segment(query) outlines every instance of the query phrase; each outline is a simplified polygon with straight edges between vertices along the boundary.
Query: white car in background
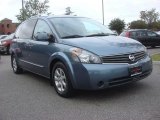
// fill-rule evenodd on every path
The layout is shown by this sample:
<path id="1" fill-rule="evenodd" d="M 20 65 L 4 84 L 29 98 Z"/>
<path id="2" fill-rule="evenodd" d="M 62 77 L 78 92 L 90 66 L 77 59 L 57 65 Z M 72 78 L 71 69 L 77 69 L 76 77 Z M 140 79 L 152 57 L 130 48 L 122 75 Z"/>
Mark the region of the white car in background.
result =
<path id="1" fill-rule="evenodd" d="M 160 35 L 160 31 L 156 32 L 156 33 Z"/>
<path id="2" fill-rule="evenodd" d="M 0 39 L 3 39 L 9 35 L 0 35 Z"/>
<path id="3" fill-rule="evenodd" d="M 113 35 L 118 36 L 118 34 L 116 30 L 112 30 L 113 34 Z"/>

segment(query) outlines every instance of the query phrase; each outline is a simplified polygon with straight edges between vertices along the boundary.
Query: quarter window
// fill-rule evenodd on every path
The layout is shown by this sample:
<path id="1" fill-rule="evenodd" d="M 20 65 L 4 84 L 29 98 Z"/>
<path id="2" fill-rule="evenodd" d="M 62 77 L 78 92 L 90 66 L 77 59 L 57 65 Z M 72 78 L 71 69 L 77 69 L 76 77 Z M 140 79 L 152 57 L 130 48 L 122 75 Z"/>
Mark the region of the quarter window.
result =
<path id="1" fill-rule="evenodd" d="M 35 19 L 31 19 L 33 20 L 28 20 L 23 23 L 21 24 L 23 25 L 20 25 L 16 32 L 16 35 L 14 35 L 18 38 L 25 39 L 31 39 L 32 37 L 32 35 L 34 28 L 35 25 L 37 20 Z"/>

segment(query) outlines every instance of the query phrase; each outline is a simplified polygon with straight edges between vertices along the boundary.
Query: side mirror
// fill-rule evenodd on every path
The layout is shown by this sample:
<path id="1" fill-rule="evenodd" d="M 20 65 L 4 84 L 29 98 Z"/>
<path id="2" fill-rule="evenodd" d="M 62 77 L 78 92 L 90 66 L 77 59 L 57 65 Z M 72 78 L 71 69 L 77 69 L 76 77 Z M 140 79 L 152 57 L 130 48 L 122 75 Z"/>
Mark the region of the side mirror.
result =
<path id="1" fill-rule="evenodd" d="M 51 34 L 50 34 L 43 32 L 39 32 L 34 36 L 37 41 L 44 41 L 55 42 L 55 37 Z"/>

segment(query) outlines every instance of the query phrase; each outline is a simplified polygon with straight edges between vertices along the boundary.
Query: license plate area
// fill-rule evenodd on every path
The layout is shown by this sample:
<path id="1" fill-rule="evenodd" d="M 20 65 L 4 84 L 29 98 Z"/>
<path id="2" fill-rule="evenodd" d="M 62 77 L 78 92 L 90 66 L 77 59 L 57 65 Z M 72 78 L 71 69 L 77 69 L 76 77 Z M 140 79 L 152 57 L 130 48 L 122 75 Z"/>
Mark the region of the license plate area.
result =
<path id="1" fill-rule="evenodd" d="M 140 66 L 135 66 L 137 67 L 132 67 L 129 69 L 130 73 L 131 78 L 132 77 L 138 75 L 142 73 L 142 67 Z"/>

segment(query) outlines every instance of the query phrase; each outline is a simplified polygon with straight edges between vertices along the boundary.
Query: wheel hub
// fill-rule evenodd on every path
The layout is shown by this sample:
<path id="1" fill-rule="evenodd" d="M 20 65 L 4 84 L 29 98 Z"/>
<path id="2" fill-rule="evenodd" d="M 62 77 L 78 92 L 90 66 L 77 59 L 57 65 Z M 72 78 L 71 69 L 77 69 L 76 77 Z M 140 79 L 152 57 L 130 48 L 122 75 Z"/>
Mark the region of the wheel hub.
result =
<path id="1" fill-rule="evenodd" d="M 66 76 L 63 70 L 64 69 L 58 68 L 56 68 L 54 75 L 54 80 L 56 88 L 57 86 L 58 91 L 63 92 L 65 91 L 67 87 L 66 84 Z"/>

